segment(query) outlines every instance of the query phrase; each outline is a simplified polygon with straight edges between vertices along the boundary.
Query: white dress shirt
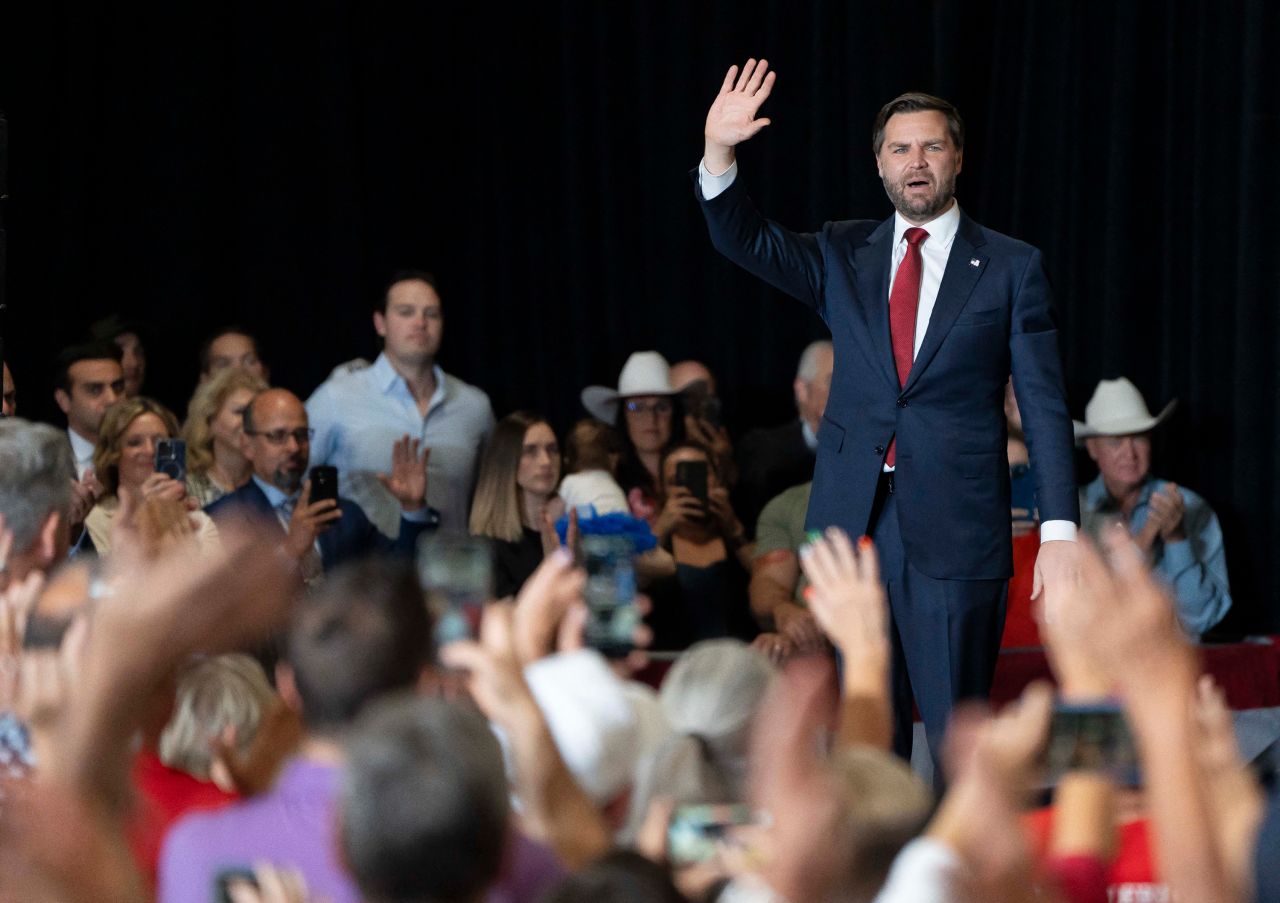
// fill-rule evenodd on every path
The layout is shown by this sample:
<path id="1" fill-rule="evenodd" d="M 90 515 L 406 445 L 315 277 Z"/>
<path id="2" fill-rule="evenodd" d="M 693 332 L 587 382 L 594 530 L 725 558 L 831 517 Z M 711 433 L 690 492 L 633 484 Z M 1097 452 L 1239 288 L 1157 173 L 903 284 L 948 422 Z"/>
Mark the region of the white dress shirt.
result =
<path id="1" fill-rule="evenodd" d="M 77 478 L 82 480 L 87 472 L 92 466 L 95 444 L 79 435 L 74 429 L 67 427 L 67 433 L 73 454 Z"/>
<path id="2" fill-rule="evenodd" d="M 398 534 L 402 508 L 375 476 L 390 471 L 393 445 L 404 434 L 417 438 L 431 450 L 428 460 L 428 504 L 440 512 L 442 528 L 465 533 L 480 452 L 495 423 L 488 395 L 435 367 L 436 389 L 424 416 L 404 378 L 395 370 L 384 352 L 367 368 L 333 373 L 305 403 L 315 435 L 311 444 L 311 464 L 332 464 L 341 471 L 342 495 L 357 503 L 379 530 L 392 538 Z"/>
<path id="3" fill-rule="evenodd" d="M 913 358 L 918 353 L 926 333 L 960 220 L 959 203 L 953 202 L 947 210 L 922 226 L 930 235 L 920 246 L 923 265 L 913 349 Z M 710 173 L 703 160 L 699 166 L 699 181 L 703 196 L 708 201 L 723 192 L 735 181 L 738 170 L 736 161 L 724 172 L 718 175 Z M 895 211 L 894 218 L 894 240 L 891 262 L 890 296 L 893 282 L 907 249 L 905 230 L 914 226 Z M 1051 520 L 1041 524 L 1041 541 L 1065 540 L 1074 541 L 1076 537 L 1076 525 L 1068 520 Z M 886 465 L 885 471 L 893 470 Z"/>

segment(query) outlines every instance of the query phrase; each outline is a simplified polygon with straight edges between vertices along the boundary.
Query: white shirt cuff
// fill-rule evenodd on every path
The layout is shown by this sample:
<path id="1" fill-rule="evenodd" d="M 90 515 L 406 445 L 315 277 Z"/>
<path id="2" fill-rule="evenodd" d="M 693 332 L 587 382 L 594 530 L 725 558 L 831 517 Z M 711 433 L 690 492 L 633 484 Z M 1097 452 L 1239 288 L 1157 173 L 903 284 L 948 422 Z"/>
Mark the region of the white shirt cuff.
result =
<path id="1" fill-rule="evenodd" d="M 895 858 L 885 884 L 872 903 L 945 903 L 956 899 L 957 884 L 963 870 L 960 858 L 956 852 L 941 842 L 929 837 L 918 837 L 906 845 Z"/>
<path id="2" fill-rule="evenodd" d="M 1065 541 L 1074 542 L 1077 538 L 1077 525 L 1071 521 L 1063 520 L 1050 520 L 1042 523 L 1040 529 L 1040 539 L 1042 543 L 1053 541 Z"/>
<path id="3" fill-rule="evenodd" d="M 705 200 L 710 200 L 722 193 L 734 182 L 738 169 L 736 160 L 721 174 L 712 174 L 707 168 L 704 160 L 699 163 L 699 181 L 702 194 Z"/>
<path id="4" fill-rule="evenodd" d="M 412 523 L 424 523 L 428 521 L 428 515 L 429 505 L 424 507 L 410 511 L 401 508 L 399 511 L 401 518 Z"/>

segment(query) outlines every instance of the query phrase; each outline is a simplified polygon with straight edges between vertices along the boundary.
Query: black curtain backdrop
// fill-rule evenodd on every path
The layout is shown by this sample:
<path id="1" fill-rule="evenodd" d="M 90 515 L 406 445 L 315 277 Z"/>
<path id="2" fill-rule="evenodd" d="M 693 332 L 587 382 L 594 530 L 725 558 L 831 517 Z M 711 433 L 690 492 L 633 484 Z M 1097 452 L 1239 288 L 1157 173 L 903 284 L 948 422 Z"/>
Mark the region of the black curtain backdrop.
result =
<path id="1" fill-rule="evenodd" d="M 544 410 L 562 427 L 581 414 L 576 397 L 586 383 L 612 383 L 629 351 L 656 347 L 673 360 L 698 356 L 716 370 L 735 427 L 780 421 L 790 415 L 790 381 L 800 348 L 823 331 L 816 318 L 716 257 L 707 240 L 686 173 L 700 159 L 703 116 L 729 64 L 763 54 L 780 74 L 766 111 L 775 123 L 741 151 L 742 175 L 766 213 L 796 229 L 816 229 L 825 219 L 889 214 L 868 147 L 875 109 L 903 89 L 932 90 L 958 103 L 970 126 L 959 201 L 980 222 L 1040 246 L 1056 290 L 1072 408 L 1079 415 L 1098 378 L 1128 375 L 1156 409 L 1175 396 L 1181 408 L 1157 439 L 1155 470 L 1208 496 L 1225 525 L 1238 628 L 1280 629 L 1269 555 L 1280 535 L 1278 369 L 1280 83 L 1265 56 L 1280 44 L 1280 4 L 1267 0 L 1208 3 L 1060 2 L 647 0 L 500 5 L 343 3 L 172 5 L 133 12 L 48 0 L 0 27 L 0 105 L 10 122 L 8 331 L 22 414 L 53 419 L 50 357 L 94 318 L 113 309 L 152 324 L 150 393 L 181 409 L 194 381 L 196 345 L 213 326 L 239 321 L 260 335 L 277 381 L 305 396 L 340 361 L 378 351 L 368 315 L 378 287 L 393 267 L 426 266 L 441 277 L 446 311 L 445 368 L 489 391 L 499 415 L 522 406 Z"/>

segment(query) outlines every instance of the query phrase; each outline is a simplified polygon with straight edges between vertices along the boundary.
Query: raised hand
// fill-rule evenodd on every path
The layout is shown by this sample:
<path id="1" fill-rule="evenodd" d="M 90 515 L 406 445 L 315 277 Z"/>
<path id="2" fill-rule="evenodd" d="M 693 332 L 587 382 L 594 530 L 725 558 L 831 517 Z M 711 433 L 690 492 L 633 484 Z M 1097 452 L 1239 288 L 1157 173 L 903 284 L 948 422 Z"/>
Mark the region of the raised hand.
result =
<path id="1" fill-rule="evenodd" d="M 732 147 L 751 138 L 770 123 L 770 118 L 756 118 L 757 112 L 771 92 L 776 76 L 776 72 L 768 72 L 768 61 L 749 59 L 740 73 L 736 64 L 729 69 L 719 92 L 708 113 L 704 130 L 705 144 L 705 163 L 709 170 L 718 174 L 727 169 L 734 159 Z"/>
<path id="2" fill-rule="evenodd" d="M 889 654 L 887 601 L 878 568 L 878 559 L 870 539 L 861 541 L 856 552 L 847 535 L 838 528 L 830 528 L 825 536 L 806 546 L 801 555 L 801 565 L 811 584 L 807 599 L 817 622 L 840 650 L 846 661 L 846 683 L 860 675 L 865 676 L 869 689 L 880 690 L 887 678 Z"/>
<path id="3" fill-rule="evenodd" d="M 509 730 L 522 726 L 530 718 L 536 718 L 537 705 L 525 681 L 518 646 L 518 622 L 516 607 L 509 603 L 493 602 L 485 607 L 482 617 L 479 641 L 459 641 L 448 644 L 440 650 L 441 660 L 450 667 L 466 672 L 468 689 L 475 704 L 487 718 Z"/>
<path id="4" fill-rule="evenodd" d="M 1086 542 L 1081 544 L 1080 586 L 1066 597 L 1061 615 L 1078 634 L 1077 642 L 1088 647 L 1097 671 L 1126 690 L 1160 688 L 1173 678 L 1197 673 L 1198 664 L 1180 629 L 1171 597 L 1152 575 L 1142 554 L 1122 524 L 1113 525 L 1100 538 L 1106 560 Z"/>
<path id="5" fill-rule="evenodd" d="M 575 567 L 571 551 L 565 547 L 548 555 L 522 587 L 516 598 L 512 642 L 521 664 L 525 666 L 554 652 L 557 634 L 561 623 L 572 606 L 582 602 L 582 595 L 586 580 L 585 572 Z"/>
<path id="6" fill-rule="evenodd" d="M 426 506 L 427 479 L 427 463 L 431 449 L 421 447 L 421 439 L 412 439 L 407 433 L 393 445 L 391 474 L 378 474 L 378 480 L 397 500 L 404 511 L 416 511 Z"/>

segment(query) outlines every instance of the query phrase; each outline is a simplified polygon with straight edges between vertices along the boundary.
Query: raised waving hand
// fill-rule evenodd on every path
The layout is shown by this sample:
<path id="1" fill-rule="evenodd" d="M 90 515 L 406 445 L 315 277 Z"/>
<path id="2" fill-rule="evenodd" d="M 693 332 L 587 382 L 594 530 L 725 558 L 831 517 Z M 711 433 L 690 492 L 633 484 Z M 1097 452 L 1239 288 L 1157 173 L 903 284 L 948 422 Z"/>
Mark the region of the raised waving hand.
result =
<path id="1" fill-rule="evenodd" d="M 704 161 L 709 171 L 717 174 L 726 171 L 734 160 L 733 147 L 751 138 L 771 122 L 768 118 L 757 118 L 757 112 L 770 94 L 777 74 L 769 71 L 767 60 L 749 59 L 740 71 L 737 65 L 730 67 L 719 92 L 708 113 L 704 130 L 705 142 Z"/>

